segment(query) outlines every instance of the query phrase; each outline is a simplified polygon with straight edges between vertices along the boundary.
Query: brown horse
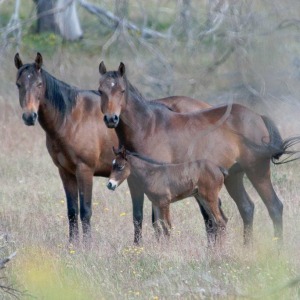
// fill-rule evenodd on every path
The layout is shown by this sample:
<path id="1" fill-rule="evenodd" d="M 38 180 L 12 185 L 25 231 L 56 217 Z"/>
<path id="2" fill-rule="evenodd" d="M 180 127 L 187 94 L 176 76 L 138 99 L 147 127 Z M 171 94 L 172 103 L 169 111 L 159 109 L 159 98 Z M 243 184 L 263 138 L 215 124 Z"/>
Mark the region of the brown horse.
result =
<path id="1" fill-rule="evenodd" d="M 144 192 L 152 203 L 154 210 L 156 220 L 155 225 L 156 234 L 159 239 L 161 232 L 158 222 L 162 226 L 164 235 L 169 237 L 172 226 L 169 214 L 169 207 L 170 203 L 192 196 L 196 196 L 201 202 L 210 216 L 215 219 L 217 227 L 217 237 L 216 244 L 220 245 L 226 228 L 227 218 L 224 217 L 219 207 L 218 195 L 224 183 L 224 176 L 228 175 L 227 170 L 214 164 L 210 161 L 206 160 L 200 160 L 193 162 L 188 162 L 177 164 L 167 164 L 155 161 L 139 154 L 127 151 L 123 147 L 117 151 L 113 148 L 116 157 L 113 162 L 112 169 L 107 186 L 110 190 L 114 190 L 126 179 L 132 174 L 140 178 L 144 188 Z"/>
<path id="2" fill-rule="evenodd" d="M 238 207 L 244 222 L 244 238 L 246 243 L 251 239 L 253 228 L 253 218 L 254 206 L 243 185 L 243 177 L 245 173 L 263 200 L 273 221 L 275 236 L 282 239 L 282 214 L 283 206 L 273 188 L 270 178 L 270 161 L 278 158 L 285 153 L 291 143 L 291 139 L 283 141 L 276 126 L 269 118 L 257 114 L 244 106 L 236 104 L 224 105 L 214 108 L 187 114 L 174 113 L 165 107 L 154 103 L 145 101 L 141 94 L 127 79 L 125 75 L 125 65 L 121 62 L 118 71 L 107 71 L 102 61 L 98 68 L 101 75 L 98 89 L 101 96 L 101 107 L 107 127 L 115 128 L 119 141 L 119 145 L 124 145 L 127 150 L 145 155 L 157 160 L 174 163 L 204 159 L 208 159 L 229 170 L 229 175 L 225 180 L 225 186 Z M 139 177 L 132 174 L 128 178 L 128 184 L 131 192 L 133 203 L 133 209 L 137 210 L 134 215 L 142 215 L 143 194 L 145 190 Z M 135 238 L 139 239 L 141 235 L 141 219 L 135 219 Z"/>
<path id="3" fill-rule="evenodd" d="M 100 109 L 98 92 L 78 89 L 56 79 L 42 68 L 42 56 L 38 53 L 34 63 L 23 65 L 18 53 L 15 57 L 15 65 L 18 69 L 16 83 L 19 90 L 19 97 L 20 105 L 23 110 L 22 118 L 26 125 L 35 125 L 38 120 L 46 134 L 46 145 L 49 153 L 54 163 L 58 168 L 66 195 L 69 225 L 69 236 L 71 242 L 78 240 L 78 216 L 79 210 L 82 223 L 84 237 L 88 238 L 90 234 L 90 226 L 93 176 L 109 177 L 111 169 L 111 162 L 113 158 L 111 147 L 117 143 L 117 137 L 114 131 L 108 129 L 102 121 L 103 115 Z M 184 107 L 176 97 L 157 100 L 170 106 L 171 109 L 179 109 Z M 206 108 L 209 104 L 186 97 L 185 101 L 190 101 L 191 105 L 199 109 Z M 78 193 L 80 204 L 80 211 L 78 205 Z M 207 218 L 203 210 L 205 219 Z"/>

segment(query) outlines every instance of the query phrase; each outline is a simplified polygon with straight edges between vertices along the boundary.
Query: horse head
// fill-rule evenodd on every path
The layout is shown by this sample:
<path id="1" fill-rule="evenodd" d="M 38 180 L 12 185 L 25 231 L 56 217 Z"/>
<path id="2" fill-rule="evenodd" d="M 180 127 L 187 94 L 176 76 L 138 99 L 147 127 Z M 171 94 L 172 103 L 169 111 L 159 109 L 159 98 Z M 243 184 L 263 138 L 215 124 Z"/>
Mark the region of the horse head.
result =
<path id="1" fill-rule="evenodd" d="M 107 72 L 103 60 L 99 66 L 99 72 L 101 75 L 99 82 L 99 86 L 98 90 L 100 94 L 101 98 L 101 109 L 104 116 L 104 122 L 108 128 L 116 128 L 119 122 L 122 110 L 125 106 L 126 102 L 126 94 L 127 84 L 125 74 L 125 65 L 121 62 L 119 66 L 118 71 L 111 71 Z"/>
<path id="2" fill-rule="evenodd" d="M 127 159 L 127 154 L 125 149 L 123 145 L 122 147 L 116 150 L 113 146 L 113 150 L 114 152 L 116 157 L 113 161 L 112 165 L 112 169 L 107 186 L 109 190 L 115 190 L 123 181 L 127 179 L 131 172 L 130 166 Z"/>
<path id="3" fill-rule="evenodd" d="M 41 99 L 45 92 L 45 88 L 42 77 L 41 73 L 41 69 L 43 61 L 41 53 L 37 53 L 36 58 L 34 63 L 30 64 L 23 64 L 21 58 L 17 52 L 14 59 L 15 65 L 18 70 L 17 73 L 16 84 L 18 88 L 19 92 L 19 99 L 20 105 L 23 111 L 22 118 L 25 124 L 29 126 L 34 125 L 38 118 L 38 112 Z"/>

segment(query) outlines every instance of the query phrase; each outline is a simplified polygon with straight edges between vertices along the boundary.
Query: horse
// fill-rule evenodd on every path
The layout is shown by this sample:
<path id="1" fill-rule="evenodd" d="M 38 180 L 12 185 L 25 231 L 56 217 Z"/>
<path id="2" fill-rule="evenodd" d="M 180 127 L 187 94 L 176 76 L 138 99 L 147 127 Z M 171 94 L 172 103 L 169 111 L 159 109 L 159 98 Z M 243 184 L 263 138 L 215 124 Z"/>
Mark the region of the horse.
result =
<path id="1" fill-rule="evenodd" d="M 155 226 L 156 235 L 159 240 L 161 234 L 161 230 L 158 223 L 162 226 L 163 232 L 165 237 L 169 237 L 172 226 L 169 214 L 169 207 L 170 203 L 196 195 L 210 216 L 215 219 L 217 228 L 217 235 L 213 245 L 221 245 L 226 228 L 227 219 L 220 210 L 219 205 L 218 195 L 223 185 L 225 176 L 229 174 L 224 168 L 217 166 L 209 160 L 201 160 L 176 164 L 168 164 L 156 161 L 137 153 L 130 152 L 123 147 L 117 150 L 113 149 L 115 156 L 112 165 L 112 169 L 107 186 L 109 189 L 114 191 L 119 185 L 133 173 L 137 177 L 141 178 L 144 191 L 148 198 L 152 203 L 156 219 Z"/>
<path id="2" fill-rule="evenodd" d="M 254 204 L 244 188 L 243 179 L 245 173 L 266 205 L 273 224 L 275 237 L 282 239 L 283 231 L 282 219 L 283 205 L 275 192 L 270 179 L 270 162 L 279 159 L 295 141 L 299 141 L 299 137 L 283 140 L 275 124 L 270 118 L 258 114 L 246 107 L 238 104 L 227 104 L 190 113 L 175 113 L 163 106 L 150 101 L 146 101 L 140 92 L 130 83 L 125 73 L 125 65 L 121 62 L 118 69 L 114 71 L 107 71 L 103 60 L 99 66 L 100 76 L 98 90 L 101 96 L 101 108 L 106 126 L 115 129 L 120 145 L 124 145 L 128 151 L 136 152 L 154 159 L 170 163 L 179 163 L 203 159 L 207 159 L 229 170 L 229 174 L 225 180 L 225 187 L 235 202 L 240 212 L 244 227 L 243 235 L 245 245 L 252 241 Z M 139 177 L 132 174 L 127 179 L 133 202 L 135 233 L 135 238 L 140 238 L 142 233 L 142 223 L 143 197 L 145 190 Z"/>
<path id="3" fill-rule="evenodd" d="M 65 192 L 69 225 L 69 241 L 73 243 L 78 241 L 78 213 L 82 222 L 83 236 L 86 242 L 91 236 L 91 225 L 93 176 L 109 177 L 111 169 L 111 162 L 114 156 L 110 148 L 119 141 L 114 131 L 108 129 L 102 121 L 103 117 L 100 107 L 98 91 L 81 90 L 55 78 L 42 68 L 43 60 L 41 53 L 37 53 L 34 63 L 24 65 L 18 53 L 16 53 L 14 60 L 17 70 L 16 82 L 19 92 L 19 102 L 23 111 L 22 118 L 26 125 L 33 126 L 38 120 L 46 135 L 46 146 L 51 157 L 58 170 Z M 180 110 L 183 106 L 176 97 L 155 100 L 171 107 L 168 109 Z M 191 105 L 199 109 L 209 107 L 207 103 L 195 100 L 187 97 L 185 101 L 190 101 Z M 80 206 L 78 208 L 78 194 Z"/>

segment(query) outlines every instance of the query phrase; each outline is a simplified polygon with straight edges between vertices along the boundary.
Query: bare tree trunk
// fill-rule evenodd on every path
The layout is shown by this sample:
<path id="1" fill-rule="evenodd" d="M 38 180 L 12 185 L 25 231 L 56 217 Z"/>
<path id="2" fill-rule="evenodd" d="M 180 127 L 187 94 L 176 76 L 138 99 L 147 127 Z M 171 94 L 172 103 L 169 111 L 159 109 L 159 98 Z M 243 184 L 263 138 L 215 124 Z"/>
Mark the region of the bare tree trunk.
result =
<path id="1" fill-rule="evenodd" d="M 64 39 L 73 41 L 81 38 L 83 34 L 80 24 L 76 9 L 76 4 L 75 0 L 33 0 L 36 4 L 37 14 L 37 33 L 46 32 L 52 32 L 60 34 Z"/>
<path id="2" fill-rule="evenodd" d="M 64 0 L 58 0 L 56 7 L 57 8 L 59 12 L 55 15 L 55 19 L 59 29 L 61 35 L 64 39 L 73 41 L 82 38 L 83 33 L 80 24 L 78 17 L 76 8 L 76 4 L 74 0 L 69 0 L 68 2 Z"/>
<path id="3" fill-rule="evenodd" d="M 52 0 L 33 0 L 36 4 L 36 8 L 38 17 L 37 22 L 37 31 L 38 33 L 45 32 L 53 32 L 57 33 L 58 29 L 55 21 L 54 12 L 52 13 L 45 13 L 54 9 L 54 1 Z"/>

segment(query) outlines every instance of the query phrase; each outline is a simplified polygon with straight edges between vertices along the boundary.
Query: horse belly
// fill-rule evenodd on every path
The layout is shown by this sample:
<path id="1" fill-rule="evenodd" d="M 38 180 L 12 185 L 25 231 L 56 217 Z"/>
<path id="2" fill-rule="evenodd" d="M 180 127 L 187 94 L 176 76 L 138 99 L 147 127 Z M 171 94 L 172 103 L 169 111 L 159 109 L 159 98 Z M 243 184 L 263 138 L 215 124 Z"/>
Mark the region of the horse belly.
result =
<path id="1" fill-rule="evenodd" d="M 192 179 L 184 180 L 175 183 L 174 180 L 164 180 L 165 178 L 160 177 L 158 181 L 155 181 L 150 184 L 146 185 L 145 193 L 150 200 L 157 205 L 164 205 L 167 203 L 172 203 L 186 198 L 192 196 L 197 192 L 197 188 L 194 184 Z M 160 185 L 161 182 L 164 185 Z M 168 173 L 164 174 L 165 175 Z"/>

